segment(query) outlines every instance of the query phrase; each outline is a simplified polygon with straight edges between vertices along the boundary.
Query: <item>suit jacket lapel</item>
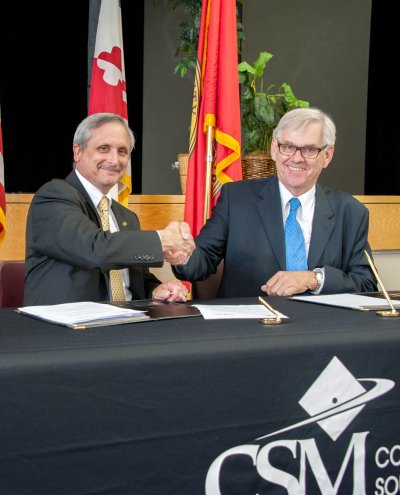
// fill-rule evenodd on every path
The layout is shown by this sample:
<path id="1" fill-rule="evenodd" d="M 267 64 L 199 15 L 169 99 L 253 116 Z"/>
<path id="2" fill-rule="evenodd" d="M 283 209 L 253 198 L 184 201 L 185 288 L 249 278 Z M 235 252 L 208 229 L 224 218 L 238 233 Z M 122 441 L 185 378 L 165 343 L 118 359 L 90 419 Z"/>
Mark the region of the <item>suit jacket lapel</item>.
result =
<path id="1" fill-rule="evenodd" d="M 277 260 L 282 270 L 285 270 L 285 246 L 282 214 L 281 201 L 277 177 L 271 177 L 260 191 L 260 198 L 257 204 L 257 207 L 264 230 Z"/>
<path id="2" fill-rule="evenodd" d="M 126 229 L 129 225 L 128 219 L 125 213 L 126 208 L 120 205 L 117 201 L 113 200 L 111 206 L 113 212 L 118 225 L 121 231 Z"/>
<path id="3" fill-rule="evenodd" d="M 96 207 L 93 203 L 84 187 L 81 182 L 78 178 L 74 170 L 64 180 L 78 190 L 82 197 L 82 199 L 85 203 L 87 208 L 89 217 L 101 227 L 101 222 L 99 214 Z"/>
<path id="4" fill-rule="evenodd" d="M 308 265 L 310 270 L 315 268 L 323 252 L 333 230 L 335 225 L 334 213 L 321 186 L 320 187 L 317 183 L 316 188 L 315 207 L 312 228 L 308 259 Z"/>

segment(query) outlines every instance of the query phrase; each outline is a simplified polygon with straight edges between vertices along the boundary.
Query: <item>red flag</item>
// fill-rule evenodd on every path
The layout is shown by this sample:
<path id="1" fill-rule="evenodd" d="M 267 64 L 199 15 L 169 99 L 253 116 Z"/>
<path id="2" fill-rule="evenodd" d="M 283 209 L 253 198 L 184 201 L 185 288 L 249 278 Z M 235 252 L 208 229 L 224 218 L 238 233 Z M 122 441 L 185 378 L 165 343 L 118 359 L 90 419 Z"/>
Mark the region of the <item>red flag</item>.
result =
<path id="1" fill-rule="evenodd" d="M 88 114 L 103 112 L 115 113 L 128 120 L 126 85 L 123 49 L 121 11 L 119 0 L 102 0 L 101 3 L 98 21 L 93 62 Z M 118 198 L 121 203 L 128 207 L 128 197 L 132 190 L 131 181 L 131 166 L 129 161 L 127 172 L 121 181 Z"/>
<path id="2" fill-rule="evenodd" d="M 3 149 L 2 135 L 1 118 L 1 110 L 0 113 L 0 241 L 4 240 L 6 228 L 6 210 L 5 189 L 4 172 Z"/>
<path id="3" fill-rule="evenodd" d="M 207 127 L 211 126 L 214 138 L 213 165 L 211 173 L 212 181 L 212 188 L 207 217 L 211 215 L 211 207 L 215 205 L 222 185 L 227 182 L 242 179 L 241 158 L 241 131 L 237 41 L 236 0 L 203 0 L 202 12 L 198 48 L 198 56 L 195 79 L 190 139 L 185 209 L 184 219 L 190 224 L 194 237 L 205 223 L 206 185 L 207 164 L 206 160 L 207 144 Z"/>

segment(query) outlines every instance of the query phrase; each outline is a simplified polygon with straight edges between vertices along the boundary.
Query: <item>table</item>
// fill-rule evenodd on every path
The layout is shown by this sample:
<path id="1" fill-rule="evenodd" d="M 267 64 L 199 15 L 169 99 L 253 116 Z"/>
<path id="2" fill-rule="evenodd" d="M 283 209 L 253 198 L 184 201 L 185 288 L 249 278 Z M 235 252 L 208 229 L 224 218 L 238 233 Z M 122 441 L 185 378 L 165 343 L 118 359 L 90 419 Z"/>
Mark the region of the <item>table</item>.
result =
<path id="1" fill-rule="evenodd" d="M 139 323 L 77 331 L 19 315 L 9 309 L 0 310 L 0 493 L 8 495 L 57 494 L 213 495 L 260 494 L 393 494 L 399 492 L 400 458 L 400 319 L 381 319 L 372 312 L 362 312 L 292 301 L 282 298 L 269 298 L 271 304 L 290 318 L 281 326 L 263 326 L 256 320 L 208 320 L 198 317 Z M 256 297 L 211 303 L 256 304 Z"/>

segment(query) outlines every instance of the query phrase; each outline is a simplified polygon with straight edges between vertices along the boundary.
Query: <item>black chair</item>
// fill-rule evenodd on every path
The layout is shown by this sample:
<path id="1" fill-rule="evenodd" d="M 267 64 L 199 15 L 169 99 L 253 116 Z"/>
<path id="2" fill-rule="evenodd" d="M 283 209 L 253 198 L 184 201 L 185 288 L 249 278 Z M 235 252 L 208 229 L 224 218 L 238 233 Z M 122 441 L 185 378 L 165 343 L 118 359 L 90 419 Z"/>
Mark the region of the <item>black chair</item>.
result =
<path id="1" fill-rule="evenodd" d="M 0 260 L 0 307 L 20 307 L 23 305 L 25 272 L 25 260 Z"/>

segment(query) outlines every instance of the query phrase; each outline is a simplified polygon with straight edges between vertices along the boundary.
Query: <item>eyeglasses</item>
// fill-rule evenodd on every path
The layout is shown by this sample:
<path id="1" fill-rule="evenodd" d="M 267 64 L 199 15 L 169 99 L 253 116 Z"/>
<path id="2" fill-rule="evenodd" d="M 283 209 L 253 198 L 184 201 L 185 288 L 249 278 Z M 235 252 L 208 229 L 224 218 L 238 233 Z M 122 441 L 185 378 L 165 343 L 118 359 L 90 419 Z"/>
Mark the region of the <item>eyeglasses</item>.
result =
<path id="1" fill-rule="evenodd" d="M 303 158 L 309 159 L 313 159 L 317 157 L 321 151 L 325 149 L 329 145 L 326 145 L 321 148 L 310 146 L 297 147 L 297 146 L 290 144 L 286 144 L 277 142 L 279 151 L 282 155 L 289 156 L 293 156 L 299 149 Z"/>

